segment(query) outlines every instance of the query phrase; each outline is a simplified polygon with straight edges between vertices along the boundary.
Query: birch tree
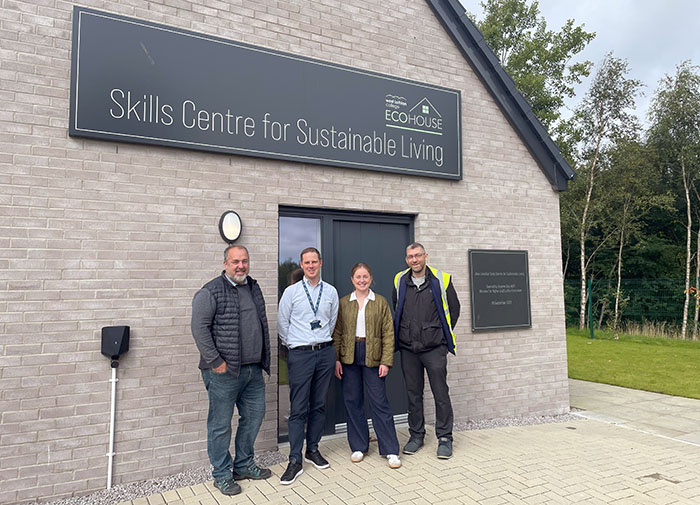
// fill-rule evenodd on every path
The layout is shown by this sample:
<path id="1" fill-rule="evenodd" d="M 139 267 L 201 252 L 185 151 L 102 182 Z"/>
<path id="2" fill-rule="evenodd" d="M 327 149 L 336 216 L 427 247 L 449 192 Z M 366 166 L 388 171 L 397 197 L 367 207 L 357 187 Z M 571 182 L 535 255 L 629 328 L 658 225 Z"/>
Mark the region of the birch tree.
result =
<path id="1" fill-rule="evenodd" d="M 609 52 L 601 63 L 595 74 L 590 88 L 577 112 L 577 116 L 582 134 L 582 170 L 586 183 L 579 228 L 580 292 L 579 327 L 584 329 L 587 295 L 586 276 L 588 266 L 594 254 L 587 255 L 586 244 L 591 225 L 589 219 L 597 176 L 600 170 L 599 159 L 603 149 L 613 137 L 624 137 L 636 128 L 636 121 L 632 112 L 637 94 L 642 84 L 639 80 L 627 78 L 629 70 L 626 60 L 613 57 Z"/>
<path id="2" fill-rule="evenodd" d="M 670 173 L 676 180 L 680 179 L 684 200 L 683 204 L 686 217 L 685 284 L 685 293 L 682 317 L 681 335 L 685 337 L 687 332 L 690 291 L 690 279 L 692 255 L 692 237 L 693 213 L 692 188 L 695 182 L 698 166 L 698 149 L 700 145 L 700 77 L 697 66 L 692 65 L 688 60 L 678 65 L 675 75 L 666 75 L 661 81 L 651 102 L 649 140 L 660 152 L 664 170 Z"/>

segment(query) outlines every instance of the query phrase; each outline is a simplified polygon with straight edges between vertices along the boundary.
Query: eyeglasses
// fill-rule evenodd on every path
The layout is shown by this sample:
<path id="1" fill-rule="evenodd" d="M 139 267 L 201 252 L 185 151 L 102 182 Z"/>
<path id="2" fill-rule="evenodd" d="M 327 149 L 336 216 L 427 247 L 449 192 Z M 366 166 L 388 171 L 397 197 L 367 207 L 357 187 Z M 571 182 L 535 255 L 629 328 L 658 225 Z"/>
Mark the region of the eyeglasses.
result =
<path id="1" fill-rule="evenodd" d="M 420 259 L 424 257 L 425 255 L 425 253 L 418 253 L 411 255 L 407 255 L 406 258 L 407 260 Z"/>

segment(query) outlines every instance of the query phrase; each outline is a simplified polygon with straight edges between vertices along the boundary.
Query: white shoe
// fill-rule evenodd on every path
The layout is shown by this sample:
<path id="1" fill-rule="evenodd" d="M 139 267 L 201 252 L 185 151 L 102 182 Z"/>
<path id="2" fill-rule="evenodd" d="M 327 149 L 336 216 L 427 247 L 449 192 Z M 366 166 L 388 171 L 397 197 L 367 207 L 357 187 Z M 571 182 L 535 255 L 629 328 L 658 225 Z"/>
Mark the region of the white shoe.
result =
<path id="1" fill-rule="evenodd" d="M 360 451 L 356 451 L 352 453 L 351 457 L 351 461 L 354 463 L 358 463 L 362 461 L 364 457 L 364 453 Z"/>
<path id="2" fill-rule="evenodd" d="M 389 467 L 396 469 L 401 467 L 401 462 L 397 454 L 388 454 L 387 457 Z"/>

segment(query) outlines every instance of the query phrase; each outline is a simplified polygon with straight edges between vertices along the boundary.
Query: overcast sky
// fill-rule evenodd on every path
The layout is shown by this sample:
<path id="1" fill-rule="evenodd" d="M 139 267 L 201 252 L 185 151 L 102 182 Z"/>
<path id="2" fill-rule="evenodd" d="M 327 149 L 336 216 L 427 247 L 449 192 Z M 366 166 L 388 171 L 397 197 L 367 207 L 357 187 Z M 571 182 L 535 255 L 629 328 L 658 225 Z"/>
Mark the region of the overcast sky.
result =
<path id="1" fill-rule="evenodd" d="M 645 96 L 637 98 L 637 115 L 644 125 L 650 99 L 664 74 L 673 74 L 677 65 L 685 59 L 700 65 L 700 0 L 582 0 L 578 1 L 564 0 L 539 0 L 540 12 L 547 22 L 547 28 L 558 31 L 567 19 L 573 19 L 576 25 L 583 24 L 586 31 L 596 33 L 595 39 L 579 54 L 579 58 L 589 60 L 598 65 L 607 52 L 613 51 L 613 56 L 626 59 L 629 63 L 630 77 L 641 80 L 644 84 L 643 91 Z M 479 0 L 460 0 L 466 9 L 483 20 L 483 13 Z M 577 97 L 566 105 L 573 107 L 580 101 L 590 85 L 590 77 L 577 90 Z"/>

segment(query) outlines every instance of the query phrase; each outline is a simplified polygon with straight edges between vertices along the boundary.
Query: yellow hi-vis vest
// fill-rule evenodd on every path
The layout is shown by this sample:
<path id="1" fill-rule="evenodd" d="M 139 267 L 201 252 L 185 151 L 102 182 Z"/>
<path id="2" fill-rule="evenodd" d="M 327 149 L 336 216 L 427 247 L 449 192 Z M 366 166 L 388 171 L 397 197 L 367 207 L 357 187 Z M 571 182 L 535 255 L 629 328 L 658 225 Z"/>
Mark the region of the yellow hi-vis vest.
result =
<path id="1" fill-rule="evenodd" d="M 448 333 L 450 334 L 453 352 L 456 352 L 456 337 L 452 328 L 450 312 L 447 297 L 446 290 L 451 281 L 451 274 L 440 271 L 432 267 L 427 266 L 439 284 L 443 313 L 439 315 L 444 316 L 444 321 L 441 320 L 443 327 L 446 323 L 446 338 Z M 401 278 L 412 270 L 409 268 L 396 274 L 394 281 L 394 287 L 397 293 L 397 299 L 399 296 L 399 286 Z"/>

